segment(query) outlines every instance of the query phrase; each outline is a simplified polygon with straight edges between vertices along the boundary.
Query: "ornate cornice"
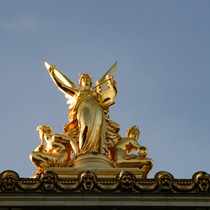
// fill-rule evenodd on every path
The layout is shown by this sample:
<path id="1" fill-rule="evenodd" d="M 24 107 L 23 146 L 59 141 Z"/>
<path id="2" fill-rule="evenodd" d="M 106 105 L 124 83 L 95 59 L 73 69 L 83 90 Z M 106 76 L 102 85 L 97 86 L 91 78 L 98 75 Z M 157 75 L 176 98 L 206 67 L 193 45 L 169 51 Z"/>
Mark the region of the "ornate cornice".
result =
<path id="1" fill-rule="evenodd" d="M 203 171 L 196 172 L 191 179 L 175 179 L 171 173 L 163 171 L 157 173 L 153 179 L 145 179 L 137 178 L 132 172 L 128 171 L 122 171 L 117 174 L 115 178 L 106 178 L 98 177 L 94 172 L 90 171 L 84 171 L 78 174 L 77 178 L 73 177 L 63 178 L 59 177 L 55 172 L 48 170 L 41 171 L 35 178 L 20 178 L 18 173 L 10 170 L 6 170 L 0 174 L 0 193 L 19 193 L 23 192 L 38 193 L 46 192 L 51 193 L 57 192 L 74 193 L 89 193 L 87 192 L 96 193 L 110 193 L 114 194 L 125 193 L 130 193 L 134 194 L 141 193 L 165 193 L 169 194 L 178 193 L 185 193 L 183 194 L 192 193 L 196 194 L 201 193 L 210 193 L 210 175 Z"/>

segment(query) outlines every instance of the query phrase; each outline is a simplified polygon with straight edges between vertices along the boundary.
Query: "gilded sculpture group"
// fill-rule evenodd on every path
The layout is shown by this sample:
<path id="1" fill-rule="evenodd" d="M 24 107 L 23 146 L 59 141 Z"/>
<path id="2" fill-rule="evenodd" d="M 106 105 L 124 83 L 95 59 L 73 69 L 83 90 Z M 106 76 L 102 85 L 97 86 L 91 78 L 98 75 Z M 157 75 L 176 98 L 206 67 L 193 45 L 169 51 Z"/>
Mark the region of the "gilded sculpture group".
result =
<path id="1" fill-rule="evenodd" d="M 52 134 L 52 127 L 43 125 L 37 127 L 41 141 L 41 144 L 29 155 L 32 162 L 38 170 L 54 167 L 74 167 L 74 164 L 78 157 L 84 156 L 90 154 L 94 157 L 102 156 L 108 159 L 113 163 L 113 167 L 120 168 L 136 168 L 143 169 L 147 176 L 153 165 L 153 161 L 145 156 L 149 153 L 146 148 L 140 145 L 137 140 L 138 140 L 140 132 L 137 126 L 133 126 L 127 130 L 126 137 L 122 137 L 119 133 L 120 127 L 117 123 L 111 120 L 109 116 L 109 107 L 114 104 L 115 99 L 117 92 L 117 85 L 113 78 L 117 65 L 116 63 L 111 67 L 99 81 L 96 81 L 96 86 L 92 87 L 92 78 L 86 73 L 80 75 L 79 82 L 80 88 L 77 88 L 72 81 L 59 71 L 56 67 L 45 62 L 45 65 L 56 86 L 64 93 L 68 101 L 69 107 L 68 118 L 69 116 L 69 122 L 64 127 L 64 132 L 60 133 Z"/>

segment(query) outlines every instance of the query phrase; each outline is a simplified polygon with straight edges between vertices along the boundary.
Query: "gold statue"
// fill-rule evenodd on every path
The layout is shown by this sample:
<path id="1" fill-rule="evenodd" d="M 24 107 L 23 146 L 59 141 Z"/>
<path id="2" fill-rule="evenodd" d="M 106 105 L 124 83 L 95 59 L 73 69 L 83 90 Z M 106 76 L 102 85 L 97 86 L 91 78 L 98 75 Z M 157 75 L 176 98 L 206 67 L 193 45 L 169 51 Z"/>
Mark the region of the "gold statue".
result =
<path id="1" fill-rule="evenodd" d="M 67 136 L 63 134 L 56 134 L 52 135 L 52 128 L 49 126 L 38 126 L 37 129 L 38 132 L 41 140 L 41 144 L 30 154 L 30 158 L 32 162 L 37 168 L 38 170 L 43 168 L 56 167 L 66 167 L 71 157 L 71 153 L 77 154 L 78 152 L 78 147 L 76 143 L 72 138 Z M 44 144 L 46 141 L 46 145 Z"/>
<path id="2" fill-rule="evenodd" d="M 108 152 L 108 144 L 106 138 L 106 134 L 107 130 L 106 121 L 104 110 L 114 103 L 115 98 L 117 90 L 116 85 L 113 79 L 114 74 L 116 70 L 116 64 L 114 64 L 101 80 L 98 82 L 96 87 L 92 87 L 92 78 L 87 74 L 81 74 L 79 80 L 80 90 L 64 75 L 53 66 L 45 62 L 45 64 L 53 80 L 59 89 L 64 92 L 68 100 L 69 101 L 66 102 L 70 104 L 69 117 L 70 122 L 65 126 L 64 130 L 66 134 L 78 140 L 80 154 L 90 153 L 97 154 L 102 154 L 107 156 Z"/>
<path id="3" fill-rule="evenodd" d="M 117 63 L 114 64 L 104 75 L 99 81 L 96 81 L 96 85 L 92 87 L 92 78 L 86 73 L 80 75 L 79 82 L 79 88 L 68 78 L 56 68 L 56 67 L 45 62 L 45 65 L 51 77 L 58 88 L 65 94 L 69 108 L 68 116 L 70 121 L 64 126 L 64 134 L 52 134 L 52 128 L 48 126 L 39 126 L 37 129 L 39 132 L 41 143 L 30 155 L 31 160 L 38 170 L 42 170 L 46 168 L 55 168 L 68 167 L 70 172 L 71 168 L 84 170 L 95 169 L 103 171 L 104 170 L 110 170 L 117 174 L 117 170 L 111 170 L 114 168 L 136 168 L 143 171 L 143 177 L 146 177 L 153 165 L 153 161 L 146 157 L 147 153 L 147 149 L 139 145 L 137 141 L 140 133 L 138 127 L 134 126 L 129 129 L 127 133 L 126 138 L 122 138 L 119 133 L 120 129 L 120 125 L 113 121 L 109 117 L 109 107 L 115 103 L 115 98 L 117 94 L 117 85 L 113 78 L 116 71 Z M 138 154 L 131 154 L 131 150 L 135 150 Z"/>
<path id="4" fill-rule="evenodd" d="M 137 141 L 139 137 L 140 133 L 139 128 L 136 126 L 132 126 L 132 127 L 128 129 L 126 134 L 126 138 L 122 138 L 118 140 L 118 141 L 114 146 L 112 150 L 112 154 L 113 160 L 119 168 L 130 168 L 137 167 L 145 170 L 145 174 L 149 174 L 148 173 L 151 169 L 153 165 L 153 161 L 151 159 L 147 158 L 146 157 L 146 156 L 148 152 L 146 147 L 140 146 L 138 142 Z M 131 154 L 131 150 L 135 150 L 138 154 Z"/>

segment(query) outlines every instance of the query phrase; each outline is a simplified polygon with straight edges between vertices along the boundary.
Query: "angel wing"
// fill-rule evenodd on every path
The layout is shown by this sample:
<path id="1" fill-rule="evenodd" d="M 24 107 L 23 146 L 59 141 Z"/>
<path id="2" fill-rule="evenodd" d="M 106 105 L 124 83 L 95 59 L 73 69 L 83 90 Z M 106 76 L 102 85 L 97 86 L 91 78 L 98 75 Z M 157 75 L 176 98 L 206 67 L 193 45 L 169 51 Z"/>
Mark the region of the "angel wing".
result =
<path id="1" fill-rule="evenodd" d="M 116 71 L 117 65 L 117 61 L 116 63 L 111 66 L 111 67 L 103 76 L 99 81 L 96 81 L 96 85 L 95 87 L 96 91 L 99 95 L 100 96 L 99 99 L 100 103 L 104 109 L 105 109 L 114 104 L 115 103 L 114 101 L 117 94 L 117 87 L 116 83 L 113 78 Z"/>
<path id="2" fill-rule="evenodd" d="M 107 75 L 111 78 L 113 78 L 117 68 L 117 62 L 115 62 L 111 67 L 102 77 L 102 78 L 98 81 L 100 85 L 102 83 L 106 80 L 107 76 Z"/>
<path id="3" fill-rule="evenodd" d="M 74 96 L 78 91 L 78 90 L 75 84 L 68 78 L 58 70 L 57 71 L 56 67 L 51 64 L 49 64 L 46 60 L 44 63 L 52 79 L 58 88 L 60 90 L 64 93 L 66 98 L 67 98 L 67 104 L 71 104 L 70 105 L 74 102 L 75 97 Z"/>

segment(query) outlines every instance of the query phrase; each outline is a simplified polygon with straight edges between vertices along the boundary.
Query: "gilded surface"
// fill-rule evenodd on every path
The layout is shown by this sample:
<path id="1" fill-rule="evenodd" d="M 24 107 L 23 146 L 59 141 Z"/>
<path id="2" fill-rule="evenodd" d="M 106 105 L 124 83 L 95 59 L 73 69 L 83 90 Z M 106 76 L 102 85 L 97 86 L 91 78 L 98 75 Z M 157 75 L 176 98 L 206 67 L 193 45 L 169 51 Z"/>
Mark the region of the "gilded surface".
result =
<path id="1" fill-rule="evenodd" d="M 132 126 L 127 132 L 126 137 L 122 137 L 119 133 L 120 129 L 120 125 L 109 118 L 109 107 L 114 104 L 117 93 L 117 86 L 114 77 L 117 65 L 116 62 L 93 87 L 91 75 L 85 73 L 80 75 L 78 87 L 67 77 L 53 66 L 45 62 L 45 65 L 53 81 L 56 85 L 66 96 L 69 107 L 68 118 L 69 116 L 69 121 L 64 127 L 64 132 L 60 133 L 52 134 L 52 129 L 50 126 L 42 125 L 37 127 L 41 141 L 40 145 L 30 154 L 30 159 L 37 169 L 37 173 L 45 169 L 54 167 L 69 168 L 79 168 L 82 170 L 98 169 L 127 168 L 127 169 L 136 168 L 142 171 L 142 178 L 146 178 L 153 165 L 153 161 L 146 157 L 148 152 L 146 148 L 142 146 L 138 143 L 138 139 L 140 132 L 137 126 Z"/>
<path id="2" fill-rule="evenodd" d="M 196 172 L 191 179 L 175 179 L 171 173 L 164 171 L 158 172 L 153 179 L 138 179 L 132 172 L 128 171 L 122 171 L 116 175 L 116 177 L 111 179 L 107 178 L 99 178 L 94 172 L 90 171 L 83 171 L 78 174 L 76 178 L 68 177 L 70 178 L 60 178 L 55 172 L 47 170 L 43 170 L 38 173 L 37 174 L 36 178 L 20 178 L 18 174 L 14 171 L 8 170 L 0 173 L 0 193 L 23 192 L 68 192 L 93 192 L 102 193 L 106 192 L 117 193 L 121 192 L 144 193 L 207 193 L 208 196 L 210 192 L 210 175 L 203 171 Z"/>

